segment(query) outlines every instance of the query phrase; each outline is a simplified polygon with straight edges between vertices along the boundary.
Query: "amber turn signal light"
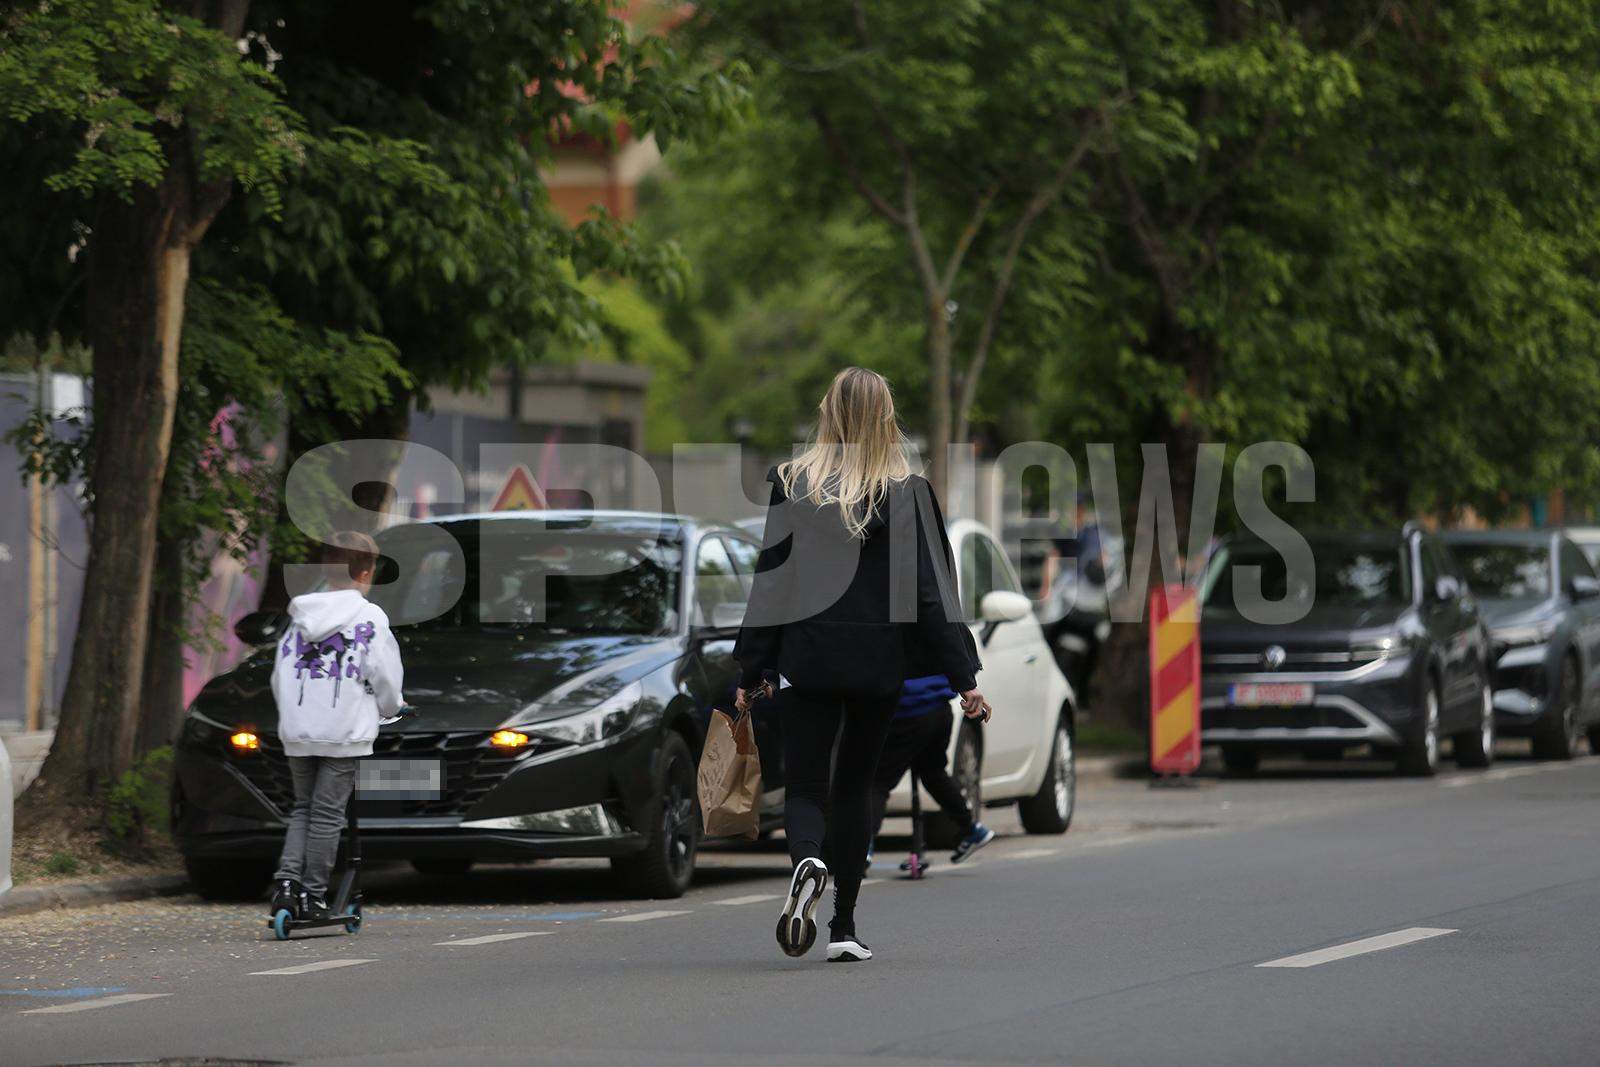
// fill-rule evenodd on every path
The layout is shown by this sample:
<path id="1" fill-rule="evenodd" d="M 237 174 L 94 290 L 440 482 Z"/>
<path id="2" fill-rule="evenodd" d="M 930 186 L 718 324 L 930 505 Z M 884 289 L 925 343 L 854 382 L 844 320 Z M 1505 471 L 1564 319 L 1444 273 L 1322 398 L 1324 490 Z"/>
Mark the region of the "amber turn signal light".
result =
<path id="1" fill-rule="evenodd" d="M 528 735 L 514 730 L 502 729 L 491 735 L 490 742 L 494 747 L 508 750 L 515 749 L 525 746 L 530 740 Z"/>
<path id="2" fill-rule="evenodd" d="M 257 751 L 260 747 L 260 741 L 256 734 L 246 731 L 239 731 L 230 736 L 230 742 L 236 751 Z"/>

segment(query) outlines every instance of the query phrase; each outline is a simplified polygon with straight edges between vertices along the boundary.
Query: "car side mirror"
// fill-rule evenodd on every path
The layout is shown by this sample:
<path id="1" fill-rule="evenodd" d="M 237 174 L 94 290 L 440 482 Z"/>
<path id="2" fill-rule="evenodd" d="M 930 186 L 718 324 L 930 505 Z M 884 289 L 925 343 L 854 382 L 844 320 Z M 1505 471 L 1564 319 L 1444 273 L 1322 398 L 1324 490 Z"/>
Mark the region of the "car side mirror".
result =
<path id="1" fill-rule="evenodd" d="M 979 605 L 979 615 L 983 624 L 980 634 L 980 642 L 986 646 L 999 625 L 1025 618 L 1032 610 L 1031 602 L 1024 594 L 1003 590 L 994 590 L 984 596 Z"/>
<path id="2" fill-rule="evenodd" d="M 984 622 L 999 623 L 1016 621 L 1026 617 L 1033 608 L 1028 598 L 1020 593 L 1004 590 L 994 590 L 984 596 L 979 607 L 980 617 Z"/>
<path id="3" fill-rule="evenodd" d="M 1452 576 L 1446 575 L 1438 578 L 1435 583 L 1434 592 L 1435 600 L 1442 603 L 1447 603 L 1458 599 L 1461 594 L 1461 585 L 1458 579 Z"/>
<path id="4" fill-rule="evenodd" d="M 283 612 L 271 610 L 249 612 L 234 623 L 233 629 L 235 636 L 241 643 L 252 646 L 266 645 L 272 642 L 286 629 L 287 617 Z"/>
<path id="5" fill-rule="evenodd" d="M 1579 575 L 1572 578 L 1569 582 L 1569 594 L 1574 601 L 1581 601 L 1600 597 L 1600 579 L 1585 575 Z"/>

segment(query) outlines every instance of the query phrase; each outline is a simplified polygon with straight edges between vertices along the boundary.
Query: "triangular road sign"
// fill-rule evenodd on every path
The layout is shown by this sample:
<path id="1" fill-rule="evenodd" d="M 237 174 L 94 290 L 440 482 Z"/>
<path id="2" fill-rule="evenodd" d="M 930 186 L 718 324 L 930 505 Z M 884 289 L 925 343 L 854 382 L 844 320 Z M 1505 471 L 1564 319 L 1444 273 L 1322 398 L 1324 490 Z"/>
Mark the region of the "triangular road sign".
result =
<path id="1" fill-rule="evenodd" d="M 526 466 L 519 464 L 512 468 L 491 507 L 490 511 L 527 510 L 541 510 L 546 508 L 546 499 Z"/>

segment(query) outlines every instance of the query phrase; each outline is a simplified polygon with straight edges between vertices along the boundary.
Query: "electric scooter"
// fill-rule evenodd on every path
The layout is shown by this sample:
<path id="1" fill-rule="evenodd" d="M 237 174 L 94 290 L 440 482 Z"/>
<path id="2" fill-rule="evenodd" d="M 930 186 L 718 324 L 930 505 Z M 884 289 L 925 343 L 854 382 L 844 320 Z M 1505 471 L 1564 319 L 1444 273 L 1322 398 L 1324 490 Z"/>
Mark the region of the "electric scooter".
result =
<path id="1" fill-rule="evenodd" d="M 279 908 L 267 922 L 278 940 L 287 940 L 294 931 L 342 926 L 346 933 L 355 934 L 360 930 L 362 923 L 362 893 L 360 881 L 361 856 L 359 827 L 356 811 L 356 797 L 354 789 L 347 807 L 347 821 L 345 831 L 345 861 L 334 898 L 330 901 L 328 915 L 321 917 L 305 917 L 307 895 L 302 888 L 292 908 Z"/>
<path id="2" fill-rule="evenodd" d="M 347 819 L 344 837 L 345 862 L 341 871 L 337 889 L 326 916 L 306 917 L 307 895 L 302 888 L 292 908 L 278 908 L 266 922 L 278 940 L 287 940 L 294 931 L 342 926 L 346 933 L 356 934 L 362 927 L 361 846 L 356 806 L 360 789 L 353 789 L 347 805 Z M 378 720 L 380 727 L 391 725 L 415 713 L 415 708 L 408 705 L 400 707 L 395 715 Z"/>
<path id="3" fill-rule="evenodd" d="M 925 844 L 924 823 L 920 800 L 920 791 L 915 772 L 910 772 L 911 794 L 911 812 L 912 830 L 910 852 L 907 859 L 901 864 L 900 869 L 909 880 L 921 880 L 930 865 L 925 856 Z"/>

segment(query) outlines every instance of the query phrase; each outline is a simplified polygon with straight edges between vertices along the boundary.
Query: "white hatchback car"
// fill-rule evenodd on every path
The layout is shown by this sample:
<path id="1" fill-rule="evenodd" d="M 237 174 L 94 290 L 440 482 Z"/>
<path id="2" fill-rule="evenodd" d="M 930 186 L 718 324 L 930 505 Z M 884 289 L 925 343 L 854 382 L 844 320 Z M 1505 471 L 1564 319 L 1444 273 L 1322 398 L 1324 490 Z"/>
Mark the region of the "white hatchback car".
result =
<path id="1" fill-rule="evenodd" d="M 1062 834 L 1070 827 L 1075 807 L 1075 694 L 1059 668 L 1010 562 L 986 525 L 967 519 L 949 521 L 948 532 L 958 565 L 958 588 L 966 617 L 970 618 L 983 666 L 977 682 L 995 711 L 988 724 L 965 720 L 957 706 L 949 747 L 951 772 L 978 817 L 982 808 L 1016 801 L 1024 829 L 1035 834 Z M 924 820 L 930 847 L 953 847 L 954 828 L 934 811 Z M 912 810 L 908 775 L 890 795 L 888 814 L 904 814 Z M 735 525 L 760 537 L 763 517 L 742 520 Z"/>
<path id="2" fill-rule="evenodd" d="M 968 518 L 950 521 L 948 530 L 957 565 L 960 599 L 974 631 L 984 669 L 978 676 L 979 687 L 995 710 L 987 725 L 963 718 L 957 706 L 950 744 L 951 772 L 977 815 L 982 807 L 1017 802 L 1024 830 L 1037 834 L 1061 834 L 1069 828 L 1075 808 L 1075 695 L 1059 669 L 1009 560 L 987 527 Z M 925 823 L 931 847 L 953 846 L 953 829 L 941 818 L 931 814 Z M 910 812 L 909 775 L 890 794 L 889 814 Z"/>

